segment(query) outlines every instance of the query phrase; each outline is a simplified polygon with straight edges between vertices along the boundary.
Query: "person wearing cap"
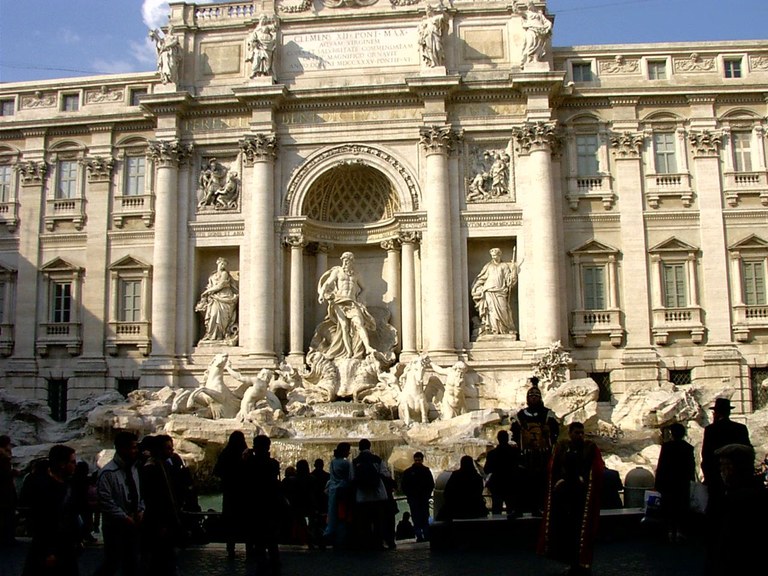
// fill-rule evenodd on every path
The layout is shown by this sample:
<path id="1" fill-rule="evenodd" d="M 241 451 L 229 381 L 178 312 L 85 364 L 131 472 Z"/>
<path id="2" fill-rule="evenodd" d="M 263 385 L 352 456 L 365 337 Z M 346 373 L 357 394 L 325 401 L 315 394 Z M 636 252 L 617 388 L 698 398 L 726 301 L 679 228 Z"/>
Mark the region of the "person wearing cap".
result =
<path id="1" fill-rule="evenodd" d="M 547 468 L 553 447 L 557 442 L 559 434 L 559 423 L 555 414 L 543 404 L 541 390 L 538 386 L 539 379 L 535 376 L 530 378 L 531 385 L 526 394 L 526 408 L 518 411 L 511 424 L 512 441 L 520 447 L 522 459 L 524 492 L 527 496 L 524 500 L 530 511 L 536 514 L 543 510 L 547 475 Z"/>
<path id="2" fill-rule="evenodd" d="M 718 501 L 723 496 L 725 488 L 721 474 L 719 457 L 715 454 L 718 449 L 730 444 L 740 444 L 751 448 L 748 429 L 745 425 L 730 420 L 730 414 L 733 407 L 728 398 L 716 398 L 714 405 L 710 408 L 713 412 L 713 422 L 705 427 L 702 445 L 701 464 L 705 484 L 708 488 L 709 497 L 708 508 L 717 505 Z"/>

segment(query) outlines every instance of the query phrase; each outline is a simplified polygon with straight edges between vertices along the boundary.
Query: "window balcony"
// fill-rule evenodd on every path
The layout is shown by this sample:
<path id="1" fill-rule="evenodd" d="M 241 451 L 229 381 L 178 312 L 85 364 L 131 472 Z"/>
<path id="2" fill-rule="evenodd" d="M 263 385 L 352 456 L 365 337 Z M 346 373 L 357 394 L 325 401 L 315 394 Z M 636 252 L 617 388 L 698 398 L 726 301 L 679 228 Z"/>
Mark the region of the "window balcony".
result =
<path id="1" fill-rule="evenodd" d="M 621 345 L 624 335 L 624 331 L 622 321 L 622 312 L 618 309 L 606 309 L 604 310 L 574 310 L 572 313 L 572 324 L 571 333 L 573 340 L 575 346 L 580 347 L 584 345 L 588 336 L 608 336 L 613 346 L 617 347 Z"/>
<path id="2" fill-rule="evenodd" d="M 13 324 L 0 324 L 0 356 L 10 356 L 12 352 L 14 344 L 14 339 Z"/>
<path id="3" fill-rule="evenodd" d="M 750 331 L 758 329 L 763 330 L 768 329 L 768 305 L 736 305 L 733 310 L 734 320 L 733 330 L 735 339 L 739 342 L 749 341 Z"/>
<path id="4" fill-rule="evenodd" d="M 763 206 L 768 206 L 768 172 L 764 171 L 752 171 L 748 172 L 724 172 L 724 191 L 727 204 L 731 207 L 737 206 L 741 197 L 748 195 L 758 195 Z"/>
<path id="5" fill-rule="evenodd" d="M 122 228 L 127 218 L 140 218 L 146 227 L 151 227 L 154 219 L 154 195 L 148 194 L 143 195 L 130 195 L 116 196 L 115 199 L 112 219 L 113 223 L 116 228 Z"/>
<path id="6" fill-rule="evenodd" d="M 683 333 L 689 335 L 693 343 L 698 344 L 703 342 L 706 331 L 703 322 L 703 310 L 699 307 L 685 307 L 681 308 L 655 308 L 653 311 L 653 327 L 652 331 L 656 345 L 667 345 L 669 342 L 669 337 L 670 333 Z"/>
<path id="7" fill-rule="evenodd" d="M 108 323 L 109 331 L 106 341 L 106 349 L 107 353 L 113 356 L 117 355 L 119 346 L 136 346 L 144 356 L 149 354 L 151 346 L 150 322 L 128 322 L 112 321 Z"/>
<path id="8" fill-rule="evenodd" d="M 0 224 L 5 224 L 6 227 L 9 233 L 14 233 L 19 223 L 18 210 L 18 204 L 15 202 L 0 202 Z"/>
<path id="9" fill-rule="evenodd" d="M 654 209 L 658 208 L 661 202 L 666 199 L 672 199 L 679 198 L 684 207 L 690 207 L 693 200 L 693 191 L 691 187 L 691 178 L 689 173 L 670 173 L 668 174 L 649 174 L 645 176 L 646 194 L 646 198 L 649 206 Z"/>
<path id="10" fill-rule="evenodd" d="M 67 221 L 72 222 L 77 231 L 82 230 L 85 221 L 84 200 L 81 198 L 70 198 L 68 199 L 48 199 L 46 202 L 45 227 L 50 233 L 54 230 L 56 222 L 61 221 Z"/>
<path id="11" fill-rule="evenodd" d="M 41 356 L 47 356 L 50 347 L 65 347 L 68 353 L 72 356 L 80 354 L 82 345 L 81 324 L 72 322 L 68 323 L 48 323 L 40 324 L 36 345 L 36 351 Z"/>
<path id="12" fill-rule="evenodd" d="M 590 176 L 582 176 L 568 177 L 568 191 L 566 196 L 571 210 L 578 210 L 579 200 L 586 200 L 593 199 L 600 200 L 606 210 L 612 210 L 617 196 L 612 192 L 611 177 L 607 175 L 592 175 Z"/>

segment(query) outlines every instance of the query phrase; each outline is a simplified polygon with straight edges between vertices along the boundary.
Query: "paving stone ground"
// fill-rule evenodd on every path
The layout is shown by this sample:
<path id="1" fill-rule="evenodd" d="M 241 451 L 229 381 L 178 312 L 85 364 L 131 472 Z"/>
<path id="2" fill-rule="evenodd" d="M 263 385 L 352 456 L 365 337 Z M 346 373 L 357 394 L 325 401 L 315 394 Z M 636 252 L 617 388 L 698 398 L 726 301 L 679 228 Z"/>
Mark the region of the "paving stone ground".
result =
<path id="1" fill-rule="evenodd" d="M 494 550 L 458 549 L 447 551 L 432 551 L 427 544 L 406 541 L 399 544 L 397 550 L 372 553 L 308 550 L 298 547 L 282 546 L 282 576 L 439 576 L 447 575 L 468 576 L 553 576 L 563 573 L 564 565 L 536 556 L 532 551 L 511 543 L 507 548 Z M 704 574 L 704 548 L 696 541 L 672 545 L 657 538 L 643 537 L 611 542 L 601 542 L 595 551 L 594 576 L 683 576 Z M 244 552 L 240 547 L 236 560 L 227 560 L 225 547 L 221 543 L 190 547 L 180 552 L 178 576 L 248 576 L 258 574 L 244 559 Z M 0 550 L 0 576 L 19 576 L 28 544 L 28 540 L 24 540 L 10 549 Z M 81 558 L 81 576 L 91 576 L 100 562 L 102 550 L 99 545 L 88 547 Z"/>

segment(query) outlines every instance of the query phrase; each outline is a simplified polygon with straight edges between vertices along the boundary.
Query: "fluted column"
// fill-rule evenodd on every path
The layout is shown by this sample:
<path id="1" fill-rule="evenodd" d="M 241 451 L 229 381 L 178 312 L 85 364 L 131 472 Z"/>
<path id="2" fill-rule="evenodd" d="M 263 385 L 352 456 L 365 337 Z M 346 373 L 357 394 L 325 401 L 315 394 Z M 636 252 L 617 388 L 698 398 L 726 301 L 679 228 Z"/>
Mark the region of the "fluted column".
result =
<path id="1" fill-rule="evenodd" d="M 247 165 L 252 165 L 250 210 L 247 218 L 249 231 L 248 260 L 241 274 L 242 283 L 246 288 L 245 294 L 241 294 L 241 328 L 244 338 L 243 344 L 251 355 L 271 360 L 276 359 L 275 346 L 275 234 L 274 219 L 275 215 L 274 164 L 277 146 L 275 134 L 259 133 L 245 137 L 239 143 Z"/>
<path id="2" fill-rule="evenodd" d="M 289 356 L 300 361 L 303 357 L 304 325 L 304 297 L 303 253 L 306 243 L 301 235 L 285 237 L 284 245 L 290 248 L 290 302 L 289 319 L 290 323 L 289 338 Z"/>
<path id="3" fill-rule="evenodd" d="M 314 282 L 313 290 L 315 290 L 319 283 L 320 278 L 328 270 L 328 253 L 332 246 L 331 244 L 321 242 L 316 245 L 316 272 Z M 328 307 L 317 304 L 317 295 L 315 294 L 313 298 L 315 314 L 314 321 L 316 327 L 325 317 Z"/>
<path id="4" fill-rule="evenodd" d="M 396 330 L 398 335 L 398 348 L 400 348 L 402 327 L 400 308 L 401 304 L 400 281 L 401 268 L 400 257 L 400 243 L 399 239 L 392 239 L 381 242 L 380 246 L 387 251 L 386 264 L 384 271 L 384 280 L 387 286 L 387 295 L 389 302 L 389 309 L 391 316 L 390 322 Z"/>
<path id="5" fill-rule="evenodd" d="M 533 304 L 536 318 L 536 347 L 545 347 L 563 338 L 561 326 L 561 306 L 559 258 L 558 222 L 556 202 L 552 178 L 552 165 L 551 156 L 556 143 L 555 122 L 537 122 L 527 124 L 515 130 L 514 135 L 520 154 L 528 157 L 527 168 L 529 187 L 526 208 L 534 237 L 530 242 L 532 263 L 528 268 L 529 273 L 533 275 L 531 282 L 535 287 Z"/>
<path id="6" fill-rule="evenodd" d="M 415 253 L 416 245 L 421 235 L 416 232 L 407 232 L 400 235 L 400 240 L 402 244 L 401 273 L 401 293 L 402 297 L 401 316 L 401 333 L 400 338 L 402 354 L 413 354 L 417 353 L 416 344 L 416 294 L 415 271 Z"/>
<path id="7" fill-rule="evenodd" d="M 192 144 L 181 144 L 178 139 L 167 141 L 154 141 L 149 143 L 149 153 L 155 164 L 157 172 L 155 191 L 155 232 L 153 252 L 152 330 L 152 357 L 173 357 L 175 353 L 176 319 L 177 314 L 178 268 L 177 248 L 178 244 L 178 201 L 177 194 L 179 165 L 187 160 L 192 151 Z"/>
<path id="8" fill-rule="evenodd" d="M 452 240 L 450 201 L 450 192 L 448 182 L 448 155 L 457 136 L 449 127 L 432 126 L 420 129 L 420 143 L 426 154 L 425 205 L 427 216 L 427 232 L 425 240 L 427 274 L 424 279 L 424 293 L 428 295 L 425 301 L 429 330 L 425 331 L 425 345 L 429 352 L 449 354 L 455 352 L 454 331 Z"/>

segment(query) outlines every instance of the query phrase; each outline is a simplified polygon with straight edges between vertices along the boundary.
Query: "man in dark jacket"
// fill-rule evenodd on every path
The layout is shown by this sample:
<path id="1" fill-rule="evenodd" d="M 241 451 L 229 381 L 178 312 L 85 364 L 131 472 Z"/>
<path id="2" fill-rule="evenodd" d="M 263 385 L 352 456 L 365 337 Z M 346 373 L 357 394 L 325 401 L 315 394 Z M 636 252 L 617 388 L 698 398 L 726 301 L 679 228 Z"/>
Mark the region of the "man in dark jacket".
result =
<path id="1" fill-rule="evenodd" d="M 413 465 L 404 471 L 401 484 L 403 492 L 406 496 L 413 520 L 417 542 L 422 542 L 428 540 L 429 516 L 429 501 L 435 485 L 433 476 L 429 468 L 424 465 L 424 456 L 422 452 L 415 452 L 413 456 Z"/>
<path id="2" fill-rule="evenodd" d="M 502 430 L 497 433 L 498 446 L 488 452 L 483 470 L 486 475 L 490 475 L 487 482 L 487 486 L 491 493 L 493 514 L 500 514 L 505 504 L 508 516 L 520 515 L 520 503 L 519 505 L 521 463 L 520 450 L 518 446 L 509 444 L 509 434 L 506 430 Z"/>
<path id="3" fill-rule="evenodd" d="M 748 430 L 745 425 L 730 420 L 730 414 L 733 407 L 728 398 L 717 398 L 713 407 L 709 408 L 713 411 L 713 422 L 705 427 L 702 446 L 702 469 L 704 481 L 708 488 L 709 496 L 708 508 L 717 504 L 724 494 L 725 488 L 720 472 L 720 462 L 715 453 L 719 448 L 731 444 L 740 444 L 751 447 Z"/>

